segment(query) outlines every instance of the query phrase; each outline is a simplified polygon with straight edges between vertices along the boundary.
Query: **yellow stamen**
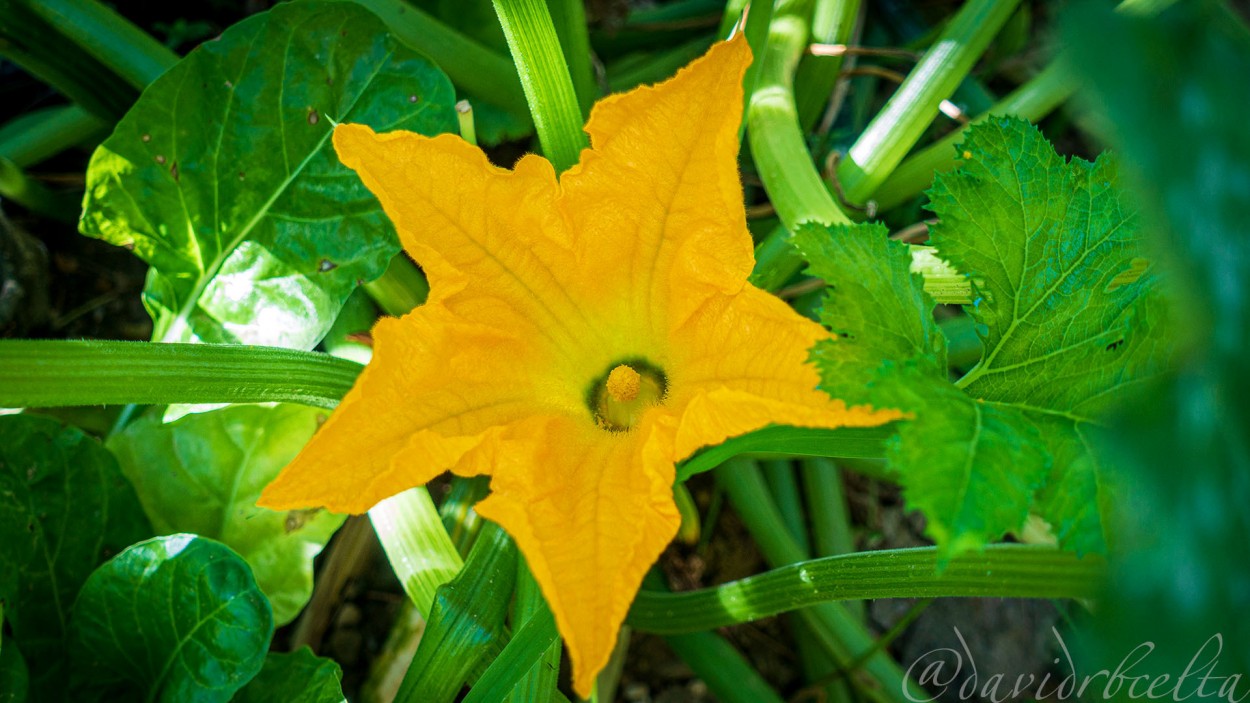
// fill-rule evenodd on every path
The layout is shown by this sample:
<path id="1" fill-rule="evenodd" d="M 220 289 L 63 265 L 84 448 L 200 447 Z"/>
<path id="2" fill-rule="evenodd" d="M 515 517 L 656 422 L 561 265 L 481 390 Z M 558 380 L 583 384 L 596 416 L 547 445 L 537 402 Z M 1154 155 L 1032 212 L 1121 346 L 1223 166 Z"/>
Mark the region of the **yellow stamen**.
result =
<path id="1" fill-rule="evenodd" d="M 622 364 L 615 367 L 610 373 L 606 381 L 606 390 L 613 400 L 619 403 L 625 403 L 634 400 L 638 396 L 641 386 L 641 375 L 630 366 Z"/>

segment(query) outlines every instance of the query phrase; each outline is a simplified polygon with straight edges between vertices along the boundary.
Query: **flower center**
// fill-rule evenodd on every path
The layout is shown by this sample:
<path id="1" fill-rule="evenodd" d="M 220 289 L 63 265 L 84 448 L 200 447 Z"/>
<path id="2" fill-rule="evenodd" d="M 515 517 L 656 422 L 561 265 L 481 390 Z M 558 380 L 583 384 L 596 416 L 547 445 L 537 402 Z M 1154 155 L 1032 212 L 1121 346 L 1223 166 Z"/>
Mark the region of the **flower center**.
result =
<path id="1" fill-rule="evenodd" d="M 660 370 L 641 360 L 636 360 L 615 365 L 607 375 L 594 384 L 588 402 L 596 421 L 601 428 L 611 431 L 627 431 L 637 423 L 648 408 L 662 402 L 666 391 L 666 379 Z"/>

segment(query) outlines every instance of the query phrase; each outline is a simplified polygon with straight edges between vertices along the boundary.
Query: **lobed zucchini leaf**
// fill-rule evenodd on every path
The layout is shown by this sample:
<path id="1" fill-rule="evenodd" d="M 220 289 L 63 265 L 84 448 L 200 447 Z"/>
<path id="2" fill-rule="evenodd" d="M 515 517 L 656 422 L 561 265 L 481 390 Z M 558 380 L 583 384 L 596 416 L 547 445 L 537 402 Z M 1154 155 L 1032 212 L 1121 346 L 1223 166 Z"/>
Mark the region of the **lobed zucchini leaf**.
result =
<path id="1" fill-rule="evenodd" d="M 826 391 L 848 401 L 905 409 L 914 415 L 888 443 L 887 459 L 905 487 L 906 501 L 926 514 L 929 533 L 948 556 L 1023 529 L 1031 513 L 1043 517 L 1062 545 L 1080 552 L 1104 552 L 1105 536 L 1099 505 L 1107 496 L 1090 438 L 1102 417 L 1170 367 L 1170 348 L 1163 333 L 1165 307 L 1151 261 L 1143 251 L 1136 210 L 1120 189 L 1116 163 L 1105 155 L 1093 163 L 1060 157 L 1037 129 L 1020 119 L 997 118 L 971 128 L 961 149 L 964 165 L 954 173 L 940 174 L 929 196 L 939 218 L 930 238 L 939 256 L 970 277 L 975 301 L 965 309 L 975 323 L 985 351 L 980 363 L 953 385 L 946 377 L 945 343 L 931 317 L 933 304 L 910 269 L 906 247 L 886 241 L 882 227 L 807 228 L 795 236 L 814 273 L 832 286 L 821 319 L 841 337 L 812 350 Z"/>

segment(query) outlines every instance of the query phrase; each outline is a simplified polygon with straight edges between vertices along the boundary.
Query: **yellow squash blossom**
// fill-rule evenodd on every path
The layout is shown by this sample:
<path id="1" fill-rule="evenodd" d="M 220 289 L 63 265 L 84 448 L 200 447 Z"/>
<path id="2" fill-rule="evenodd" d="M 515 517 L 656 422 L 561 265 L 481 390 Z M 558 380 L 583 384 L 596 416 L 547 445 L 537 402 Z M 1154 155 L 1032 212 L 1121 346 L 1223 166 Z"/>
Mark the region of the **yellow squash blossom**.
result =
<path id="1" fill-rule="evenodd" d="M 424 268 L 430 283 L 429 301 L 402 318 L 377 322 L 373 359 L 329 421 L 263 494 L 261 505 L 275 509 L 323 507 L 355 514 L 447 470 L 461 476 L 490 475 L 492 492 L 476 509 L 514 536 L 546 598 L 572 654 L 574 690 L 585 697 L 608 658 L 639 583 L 680 526 L 673 496 L 676 463 L 705 446 L 772 424 L 827 427 L 882 425 L 900 414 L 844 405 L 816 389 L 819 374 L 807 362 L 808 350 L 829 333 L 746 281 L 754 262 L 737 165 L 743 75 L 751 55 L 744 40 L 719 44 L 667 82 L 605 99 L 596 105 L 586 128 L 592 144 L 575 167 L 558 177 L 548 160 L 528 154 L 509 171 L 491 165 L 482 151 L 453 135 L 427 137 L 405 132 L 377 134 L 365 126 L 344 123 L 333 132 L 336 151 L 380 200 L 407 250 Z"/>

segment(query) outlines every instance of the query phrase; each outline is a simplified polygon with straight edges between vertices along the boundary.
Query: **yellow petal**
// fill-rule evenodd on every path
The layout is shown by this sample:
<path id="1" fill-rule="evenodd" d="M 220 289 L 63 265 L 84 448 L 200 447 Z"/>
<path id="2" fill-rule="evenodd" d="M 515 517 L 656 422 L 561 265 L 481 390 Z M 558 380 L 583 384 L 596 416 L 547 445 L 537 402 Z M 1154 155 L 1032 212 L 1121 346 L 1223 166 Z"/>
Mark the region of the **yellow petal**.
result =
<path id="1" fill-rule="evenodd" d="M 374 356 L 349 394 L 304 449 L 263 492 L 259 505 L 278 510 L 323 506 L 335 512 L 362 513 L 386 497 L 427 481 L 453 466 L 490 429 L 548 409 L 559 401 L 541 388 L 542 352 L 523 342 L 519 332 L 473 324 L 455 317 L 439 303 L 429 303 L 400 319 L 384 318 L 374 327 Z"/>
<path id="2" fill-rule="evenodd" d="M 752 243 L 746 227 L 742 188 L 737 167 L 738 133 L 743 97 L 741 82 L 752 55 L 744 38 L 718 44 L 667 82 L 606 98 L 595 105 L 586 128 L 593 148 L 583 152 L 580 163 L 561 177 L 567 211 L 580 245 L 596 255 L 586 256 L 577 278 L 597 297 L 619 296 L 627 303 L 623 316 L 660 324 L 668 313 L 681 318 L 700 301 L 689 295 L 675 298 L 669 294 L 673 282 L 696 283 L 729 293 L 740 289 L 753 264 Z"/>
<path id="3" fill-rule="evenodd" d="M 571 654 L 575 692 L 588 699 L 596 675 L 610 658 L 620 628 L 645 573 L 676 532 L 680 519 L 671 494 L 674 475 L 669 432 L 649 421 L 629 433 L 608 433 L 569 416 L 548 416 L 522 421 L 466 454 L 459 469 L 466 473 L 492 471 L 491 495 L 476 507 L 481 515 L 500 524 L 517 541 L 551 609 Z"/>
<path id="4" fill-rule="evenodd" d="M 875 426 L 903 417 L 898 411 L 850 407 L 818 390 L 819 372 L 806 360 L 816 341 L 832 337 L 822 326 L 799 315 L 780 299 L 748 284 L 738 295 L 710 297 L 697 311 L 670 332 L 675 351 L 669 407 L 680 419 L 675 442 L 675 459 L 681 460 L 703 446 L 719 444 L 726 439 L 773 424 L 809 427 Z"/>
<path id="5" fill-rule="evenodd" d="M 530 337 L 551 344 L 567 355 L 594 341 L 599 328 L 582 310 L 578 297 L 567 290 L 564 272 L 576 270 L 571 234 L 558 206 L 559 188 L 549 161 L 533 155 L 521 159 L 512 171 L 492 166 L 481 150 L 450 134 L 431 138 L 402 130 L 378 135 L 365 125 L 343 124 L 334 128 L 334 144 L 342 163 L 355 170 L 368 188 L 375 194 L 398 231 L 403 246 L 424 269 L 430 282 L 430 301 L 440 301 L 455 314 L 482 324 L 516 327 L 517 319 L 529 322 Z"/>

